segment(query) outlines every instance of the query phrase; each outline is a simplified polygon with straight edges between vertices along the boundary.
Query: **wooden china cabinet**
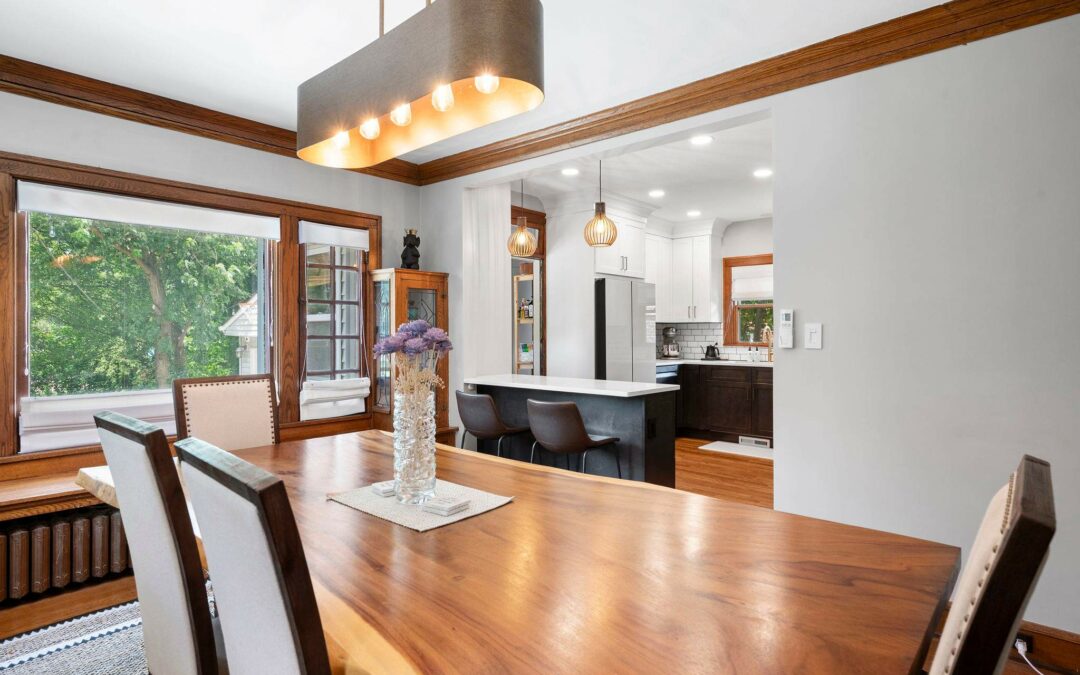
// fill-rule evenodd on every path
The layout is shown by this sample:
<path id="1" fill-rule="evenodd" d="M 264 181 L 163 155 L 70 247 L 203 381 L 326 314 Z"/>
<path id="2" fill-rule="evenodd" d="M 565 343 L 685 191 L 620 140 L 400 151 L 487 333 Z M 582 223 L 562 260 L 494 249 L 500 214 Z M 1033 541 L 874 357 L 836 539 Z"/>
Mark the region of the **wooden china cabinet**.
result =
<path id="1" fill-rule="evenodd" d="M 448 273 L 395 268 L 372 270 L 374 325 L 376 342 L 396 331 L 399 326 L 408 321 L 422 319 L 449 332 L 448 311 Z M 393 430 L 393 368 L 391 355 L 374 355 L 372 368 L 373 378 L 373 423 L 376 429 Z M 455 445 L 457 428 L 449 426 L 449 354 L 440 360 L 437 371 L 446 386 L 436 391 L 436 410 L 437 442 Z"/>

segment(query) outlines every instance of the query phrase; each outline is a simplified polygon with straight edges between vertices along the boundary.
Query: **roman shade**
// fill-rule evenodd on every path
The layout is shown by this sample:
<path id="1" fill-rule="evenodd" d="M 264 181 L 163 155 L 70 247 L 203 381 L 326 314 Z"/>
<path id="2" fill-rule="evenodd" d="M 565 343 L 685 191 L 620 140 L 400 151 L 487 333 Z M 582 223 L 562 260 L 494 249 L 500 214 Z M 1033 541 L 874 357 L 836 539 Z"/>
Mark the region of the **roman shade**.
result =
<path id="1" fill-rule="evenodd" d="M 773 264 L 735 267 L 731 268 L 732 283 L 731 290 L 731 300 L 735 302 L 749 300 L 771 300 L 773 296 Z"/>
<path id="2" fill-rule="evenodd" d="M 111 222 L 213 233 L 255 237 L 273 240 L 280 239 L 280 222 L 278 218 L 123 196 L 86 190 L 18 181 L 17 206 L 20 211 L 29 211 Z"/>
<path id="3" fill-rule="evenodd" d="M 299 221 L 299 243 L 304 244 L 318 244 L 369 250 L 369 235 L 366 229 L 353 228 L 327 225 L 308 221 Z"/>

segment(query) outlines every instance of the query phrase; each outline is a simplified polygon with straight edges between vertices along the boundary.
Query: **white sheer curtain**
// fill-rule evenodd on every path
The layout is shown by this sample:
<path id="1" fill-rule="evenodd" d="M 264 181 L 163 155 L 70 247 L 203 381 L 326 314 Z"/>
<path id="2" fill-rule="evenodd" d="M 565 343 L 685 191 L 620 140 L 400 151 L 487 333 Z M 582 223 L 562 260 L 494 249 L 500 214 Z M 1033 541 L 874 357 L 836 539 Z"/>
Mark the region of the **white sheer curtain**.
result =
<path id="1" fill-rule="evenodd" d="M 511 257 L 505 245 L 510 234 L 511 187 L 507 184 L 493 187 L 466 190 L 463 199 L 463 305 L 461 314 L 463 344 L 455 344 L 455 356 L 461 358 L 463 377 L 512 373 L 513 346 L 512 341 Z"/>

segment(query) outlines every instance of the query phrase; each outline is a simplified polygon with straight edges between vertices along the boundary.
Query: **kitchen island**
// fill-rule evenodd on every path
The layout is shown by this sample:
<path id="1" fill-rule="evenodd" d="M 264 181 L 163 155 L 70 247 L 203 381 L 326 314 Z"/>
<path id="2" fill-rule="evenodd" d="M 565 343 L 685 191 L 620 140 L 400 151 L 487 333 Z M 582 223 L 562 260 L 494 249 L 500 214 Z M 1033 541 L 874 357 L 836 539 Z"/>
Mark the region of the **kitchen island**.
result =
<path id="1" fill-rule="evenodd" d="M 671 487 L 675 486 L 675 468 L 676 396 L 679 385 L 507 374 L 474 377 L 465 379 L 466 390 L 491 395 L 505 423 L 516 426 L 528 426 L 527 400 L 575 402 L 578 406 L 589 434 L 620 437 L 617 448 L 624 477 Z M 524 434 L 503 441 L 503 456 L 528 461 L 532 440 L 530 435 Z M 589 473 L 617 476 L 614 452 L 598 452 L 589 455 Z M 567 458 L 539 452 L 536 462 L 576 469 L 577 457 Z M 493 451 L 494 443 L 480 443 L 481 450 Z"/>

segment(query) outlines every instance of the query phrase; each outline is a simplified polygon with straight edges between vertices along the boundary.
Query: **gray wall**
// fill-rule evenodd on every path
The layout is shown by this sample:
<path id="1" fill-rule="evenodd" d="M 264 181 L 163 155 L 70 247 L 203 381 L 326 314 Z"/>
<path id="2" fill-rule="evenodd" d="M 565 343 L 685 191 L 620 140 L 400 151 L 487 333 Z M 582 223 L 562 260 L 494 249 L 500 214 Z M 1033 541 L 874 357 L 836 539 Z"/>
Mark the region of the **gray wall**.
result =
<path id="1" fill-rule="evenodd" d="M 777 306 L 795 308 L 798 331 L 803 321 L 823 321 L 824 350 L 807 352 L 796 332 L 796 349 L 779 351 L 775 373 L 776 505 L 779 509 L 968 546 L 990 498 L 1026 452 L 1052 462 L 1059 532 L 1027 615 L 1032 620 L 1075 631 L 1080 626 L 1080 263 L 1080 17 L 1072 17 L 778 96 L 774 108 L 775 207 L 774 224 Z"/>
<path id="2" fill-rule="evenodd" d="M 415 226 L 419 217 L 419 187 L 355 173 L 311 165 L 295 159 L 0 92 L 0 150 L 198 184 L 364 212 L 383 217 L 383 262 L 389 266 L 399 265 L 403 230 Z"/>

